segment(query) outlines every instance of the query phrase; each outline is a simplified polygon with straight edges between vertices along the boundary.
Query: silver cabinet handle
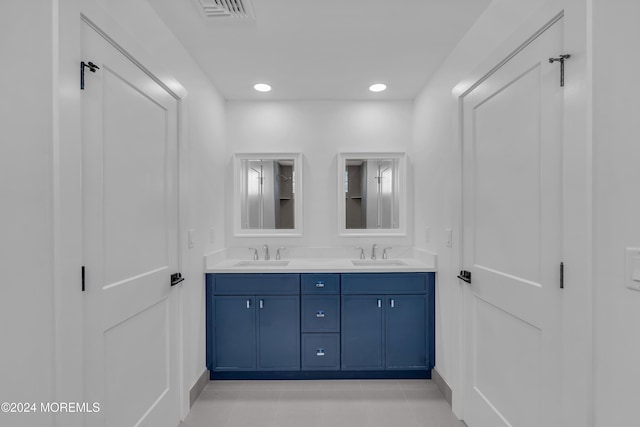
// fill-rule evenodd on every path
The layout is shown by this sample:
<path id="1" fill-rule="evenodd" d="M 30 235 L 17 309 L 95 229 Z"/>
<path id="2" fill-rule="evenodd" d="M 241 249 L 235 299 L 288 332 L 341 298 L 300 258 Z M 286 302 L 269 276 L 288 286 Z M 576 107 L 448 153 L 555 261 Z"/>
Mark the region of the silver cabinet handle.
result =
<path id="1" fill-rule="evenodd" d="M 264 302 L 261 298 L 259 301 L 259 308 L 262 309 L 264 308 Z"/>
<path id="2" fill-rule="evenodd" d="M 251 300 L 246 300 L 246 308 L 249 309 L 251 308 Z"/>
<path id="3" fill-rule="evenodd" d="M 382 307 L 381 300 L 382 299 L 378 299 L 377 302 L 377 307 L 380 308 Z"/>
<path id="4" fill-rule="evenodd" d="M 318 348 L 316 354 L 318 356 L 323 356 L 325 355 L 325 351 L 324 348 Z"/>
<path id="5" fill-rule="evenodd" d="M 395 306 L 395 302 L 393 298 L 392 300 L 391 298 L 390 303 L 391 308 L 394 308 Z"/>
<path id="6" fill-rule="evenodd" d="M 319 318 L 324 318 L 325 316 L 325 315 L 324 311 L 320 310 L 318 312 L 317 310 L 316 317 Z"/>
<path id="7" fill-rule="evenodd" d="M 318 288 L 324 288 L 325 286 L 324 282 L 323 281 L 320 281 L 316 282 L 315 286 Z"/>

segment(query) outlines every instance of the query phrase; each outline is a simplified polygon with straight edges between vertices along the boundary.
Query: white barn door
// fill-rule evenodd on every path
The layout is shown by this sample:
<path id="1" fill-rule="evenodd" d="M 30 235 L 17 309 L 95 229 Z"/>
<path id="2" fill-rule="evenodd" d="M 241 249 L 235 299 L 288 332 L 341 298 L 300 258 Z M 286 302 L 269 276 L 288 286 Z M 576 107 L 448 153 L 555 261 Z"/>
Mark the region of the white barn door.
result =
<path id="1" fill-rule="evenodd" d="M 177 287 L 170 287 L 170 275 L 178 271 L 177 101 L 174 97 L 87 24 L 83 23 L 82 59 L 101 67 L 95 73 L 85 72 L 85 89 L 82 93 L 83 119 L 83 223 L 84 264 L 86 268 L 84 360 L 86 400 L 101 403 L 101 412 L 87 415 L 85 424 L 89 426 L 126 427 L 133 426 L 176 427 L 179 422 L 177 314 Z"/>
<path id="2" fill-rule="evenodd" d="M 560 66 L 547 60 L 563 53 L 563 23 L 560 19 L 504 64 L 463 98 L 463 266 L 471 272 L 472 282 L 465 286 L 464 299 L 465 327 L 465 365 L 464 418 L 469 427 L 534 427 L 558 425 L 561 394 L 561 313 L 560 264 L 562 260 L 562 130 L 563 90 L 560 86 Z"/>

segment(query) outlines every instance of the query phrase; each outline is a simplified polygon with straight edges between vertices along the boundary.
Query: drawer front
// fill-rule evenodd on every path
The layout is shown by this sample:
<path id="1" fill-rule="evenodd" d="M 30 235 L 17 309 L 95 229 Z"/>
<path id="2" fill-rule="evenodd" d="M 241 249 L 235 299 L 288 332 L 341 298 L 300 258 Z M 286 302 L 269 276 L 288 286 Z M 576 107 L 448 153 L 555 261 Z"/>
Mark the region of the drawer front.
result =
<path id="1" fill-rule="evenodd" d="M 339 295 L 304 295 L 302 298 L 302 332 L 339 332 L 340 328 L 340 299 Z"/>
<path id="2" fill-rule="evenodd" d="M 430 287 L 429 283 L 433 281 L 433 273 L 344 273 L 341 278 L 343 294 L 367 294 L 371 295 L 380 294 L 426 294 Z"/>
<path id="3" fill-rule="evenodd" d="M 302 370 L 340 370 L 340 343 L 339 334 L 302 334 Z"/>
<path id="4" fill-rule="evenodd" d="M 215 295 L 275 295 L 300 294 L 300 274 L 261 274 L 257 273 L 249 274 L 232 274 L 213 274 L 213 290 Z"/>
<path id="5" fill-rule="evenodd" d="M 302 294 L 340 294 L 340 274 L 301 274 Z"/>

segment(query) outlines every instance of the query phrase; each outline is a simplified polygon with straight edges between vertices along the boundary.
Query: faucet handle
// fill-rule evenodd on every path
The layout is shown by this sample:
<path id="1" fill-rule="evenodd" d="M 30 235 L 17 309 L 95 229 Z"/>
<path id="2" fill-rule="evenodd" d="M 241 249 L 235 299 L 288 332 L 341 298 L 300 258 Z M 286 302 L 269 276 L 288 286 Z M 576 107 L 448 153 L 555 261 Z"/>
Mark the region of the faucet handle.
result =
<path id="1" fill-rule="evenodd" d="M 258 252 L 256 248 L 251 248 L 251 247 L 247 250 L 254 251 L 253 256 L 253 260 L 259 260 L 259 257 Z"/>
<path id="2" fill-rule="evenodd" d="M 276 254 L 276 260 L 280 260 L 281 259 L 281 255 L 280 253 L 281 249 L 283 251 L 287 249 L 286 247 L 282 246 L 278 248 Z"/>
<path id="3" fill-rule="evenodd" d="M 382 258 L 384 259 L 388 259 L 388 255 L 387 251 L 393 249 L 392 247 L 385 247 L 383 250 L 383 254 Z"/>
<path id="4" fill-rule="evenodd" d="M 365 259 L 365 257 L 364 248 L 363 248 L 359 246 L 354 249 L 362 251 L 360 253 L 360 259 Z"/>
<path id="5" fill-rule="evenodd" d="M 377 259 L 376 254 L 376 249 L 378 249 L 378 246 L 375 242 L 372 246 L 372 250 L 371 257 L 372 260 L 376 260 Z"/>

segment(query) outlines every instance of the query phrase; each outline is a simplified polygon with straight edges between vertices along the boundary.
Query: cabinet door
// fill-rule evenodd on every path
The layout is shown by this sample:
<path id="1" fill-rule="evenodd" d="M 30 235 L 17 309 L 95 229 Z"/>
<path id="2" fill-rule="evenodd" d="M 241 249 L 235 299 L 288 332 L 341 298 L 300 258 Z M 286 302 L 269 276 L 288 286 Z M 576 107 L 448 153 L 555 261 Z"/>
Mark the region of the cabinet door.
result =
<path id="1" fill-rule="evenodd" d="M 341 364 L 343 370 L 378 370 L 384 368 L 384 334 L 383 297 L 367 295 L 343 295 L 342 300 L 342 318 L 341 349 L 342 353 Z"/>
<path id="2" fill-rule="evenodd" d="M 215 346 L 215 352 L 214 369 L 222 371 L 243 371 L 256 369 L 256 333 L 255 298 L 248 296 L 222 296 L 214 298 Z"/>
<path id="3" fill-rule="evenodd" d="M 258 370 L 300 370 L 300 308 L 299 296 L 295 296 L 268 296 L 256 297 L 258 316 Z"/>
<path id="4" fill-rule="evenodd" d="M 425 295 L 400 295 L 386 297 L 386 369 L 425 369 L 427 365 L 427 315 L 426 306 L 427 300 Z"/>

